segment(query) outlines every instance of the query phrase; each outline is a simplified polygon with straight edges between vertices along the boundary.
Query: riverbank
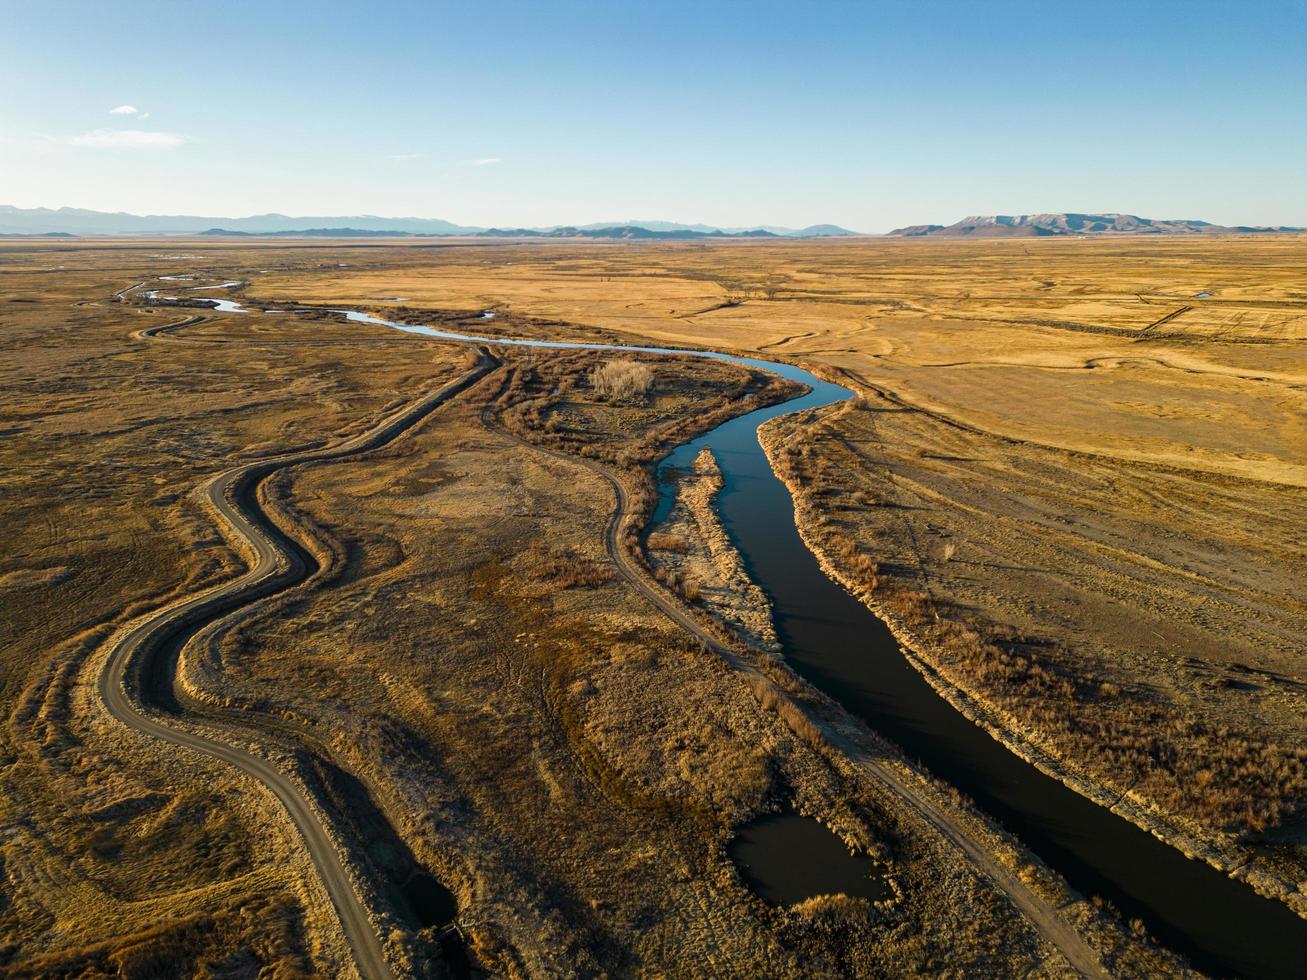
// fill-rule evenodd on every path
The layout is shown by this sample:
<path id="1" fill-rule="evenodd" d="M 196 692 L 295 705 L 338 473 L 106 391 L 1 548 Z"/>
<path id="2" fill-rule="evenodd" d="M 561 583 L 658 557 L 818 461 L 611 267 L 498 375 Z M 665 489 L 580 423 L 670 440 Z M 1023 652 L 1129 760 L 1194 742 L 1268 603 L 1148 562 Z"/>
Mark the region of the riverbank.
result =
<path id="1" fill-rule="evenodd" d="M 691 585 L 691 590 L 681 589 L 688 601 L 700 603 L 724 624 L 734 629 L 746 644 L 776 655 L 782 651 L 771 620 L 771 607 L 765 593 L 750 579 L 739 554 L 722 526 L 714 504 L 724 485 L 721 471 L 710 449 L 705 448 L 695 459 L 691 470 L 673 475 L 675 502 L 664 520 L 648 528 L 644 544 L 656 578 Z"/>
<path id="2" fill-rule="evenodd" d="M 1073 794 L 1055 802 L 1043 799 L 1048 787 L 1038 785 L 1042 776 L 1037 769 L 1000 750 L 990 751 L 970 727 L 958 728 L 957 722 L 966 720 L 932 692 L 924 699 L 915 689 L 909 696 L 919 709 L 926 710 L 927 726 L 950 732 L 944 742 L 952 741 L 952 752 L 972 756 L 978 767 L 962 773 L 931 751 L 931 766 L 970 786 L 972 793 L 986 798 L 990 807 L 1000 802 L 988 796 L 973 779 L 989 767 L 1019 781 L 1021 788 L 1015 797 L 998 806 L 998 813 L 1004 820 L 1015 818 L 1038 846 L 1064 855 L 1059 869 L 1072 872 L 1073 879 L 1098 884 L 1129 908 L 1147 912 L 1171 942 L 1190 952 L 1215 957 L 1214 963 L 1229 955 L 1228 944 L 1244 940 L 1245 958 L 1236 960 L 1251 967 L 1269 954 L 1274 959 L 1285 951 L 1262 937 L 1250 943 L 1251 936 L 1265 931 L 1248 902 L 1251 893 L 1227 890 L 1218 901 L 1227 917 L 1236 907 L 1242 910 L 1236 930 L 1229 930 L 1233 922 L 1207 914 L 1206 906 L 1190 902 L 1168 907 L 1160 893 L 1140 902 L 1137 889 L 1152 889 L 1158 879 L 1141 873 L 1140 863 L 1169 866 L 1169 874 L 1187 880 L 1195 895 L 1214 884 L 1196 873 L 1196 866 L 1166 848 L 1151 853 L 1144 840 L 1124 832 L 1130 825 Z M 622 345 L 613 350 L 647 355 L 700 357 L 760 367 L 809 384 L 810 394 L 773 409 L 760 410 L 721 425 L 710 434 L 711 438 L 741 439 L 757 448 L 753 429 L 765 419 L 847 398 L 850 392 L 821 381 L 806 372 L 786 364 L 733 357 L 709 351 L 695 352 Z M 772 528 L 792 510 L 786 492 L 771 473 L 764 455 L 757 451 L 757 460 L 734 459 L 763 484 L 754 486 L 749 497 L 758 497 L 760 488 Z M 1084 837 L 1046 836 L 1043 821 L 1031 822 L 1032 811 L 1047 814 L 1051 805 L 1059 822 L 1074 813 L 1089 834 L 1119 839 L 1120 851 L 1109 850 L 1095 856 L 1084 850 Z M 793 547 L 786 546 L 784 563 L 760 579 L 773 591 L 782 584 L 794 585 L 784 569 L 813 559 L 795 530 Z M 346 312 L 347 319 L 393 327 L 408 332 L 452 339 L 478 339 L 446 330 L 390 321 L 355 312 Z M 885 631 L 892 648 L 883 652 L 899 670 L 897 683 L 932 691 L 919 674 L 901 658 L 890 632 L 876 619 L 873 628 Z M 801 653 L 799 660 L 810 672 L 820 660 L 834 653 L 826 637 L 814 637 L 816 647 L 793 648 L 793 636 L 786 640 L 789 658 Z M 596 350 L 604 346 L 582 342 L 501 339 L 496 342 L 514 346 L 572 351 Z M 833 585 L 814 563 L 815 577 L 801 578 L 799 589 L 815 589 L 826 597 L 822 601 L 839 603 L 846 593 Z M 857 708 L 864 718 L 876 718 L 877 727 L 885 726 L 888 719 L 881 716 L 893 701 L 887 701 L 876 707 L 869 705 Z M 684 444 L 660 465 L 672 465 L 680 456 L 697 453 L 709 436 Z M 757 538 L 754 548 L 743 548 L 753 565 L 773 548 Z M 732 506 L 738 511 L 742 497 L 727 497 L 724 512 L 729 527 Z M 803 614 L 797 606 L 789 616 L 792 627 Z M 539 412 L 534 407 L 524 420 L 539 422 Z M 1110 877 L 1102 876 L 1103 862 L 1114 865 Z M 837 691 L 843 701 L 850 693 L 837 686 L 824 689 Z M 910 737 L 906 742 L 912 752 L 921 748 Z M 766 483 L 772 482 L 783 497 L 778 499 Z M 903 734 L 891 724 L 887 726 L 898 740 Z M 750 525 L 735 525 L 736 535 Z M 852 618 L 838 629 L 851 628 Z M 853 616 L 843 610 L 836 618 Z M 1065 844 L 1077 842 L 1068 853 Z M 641 514 L 643 504 L 634 513 Z"/>
<path id="3" fill-rule="evenodd" d="M 976 634 L 930 610 L 947 608 L 942 575 L 953 568 L 975 568 L 963 558 L 952 559 L 958 538 L 938 537 L 938 519 L 934 536 L 894 540 L 895 529 L 909 526 L 915 512 L 898 510 L 894 487 L 902 478 L 888 481 L 860 455 L 846 459 L 853 418 L 877 418 L 876 409 L 863 405 L 830 411 L 802 426 L 784 420 L 764 430 L 762 440 L 771 462 L 793 492 L 800 531 L 828 574 L 843 585 L 888 625 L 908 657 L 943 698 L 1016 754 L 1050 776 L 1187 855 L 1249 884 L 1257 893 L 1280 901 L 1307 917 L 1307 905 L 1295 864 L 1269 863 L 1235 837 L 1173 810 L 1160 808 L 1139 779 L 1105 780 L 1081 759 L 1069 756 L 1066 743 L 1054 744 L 1049 731 L 1031 723 L 1022 713 L 988 695 L 969 672 L 958 673 L 959 666 L 977 641 Z M 854 553 L 879 557 L 884 566 L 870 575 L 854 569 L 849 560 Z M 863 500 L 857 521 L 848 521 L 846 508 L 852 498 Z M 1104 695 L 1096 687 L 1086 703 L 1072 706 L 1073 713 L 1087 710 Z M 1186 762 L 1196 768 L 1210 755 L 1196 748 Z M 805 455 L 820 442 L 819 455 Z M 866 453 L 885 444 L 877 440 Z M 841 461 L 833 468 L 826 456 Z M 1048 662 L 1047 651 L 1035 655 Z"/>

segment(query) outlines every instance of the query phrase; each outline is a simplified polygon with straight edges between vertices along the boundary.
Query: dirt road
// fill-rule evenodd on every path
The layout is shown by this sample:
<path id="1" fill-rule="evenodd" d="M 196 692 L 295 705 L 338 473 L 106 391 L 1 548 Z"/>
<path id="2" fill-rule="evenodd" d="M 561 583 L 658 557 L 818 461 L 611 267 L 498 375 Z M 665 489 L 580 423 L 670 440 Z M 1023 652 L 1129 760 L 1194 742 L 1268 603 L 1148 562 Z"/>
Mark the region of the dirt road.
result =
<path id="1" fill-rule="evenodd" d="M 264 784 L 283 805 L 301 835 L 340 920 L 360 974 L 367 979 L 392 977 L 382 946 L 327 829 L 297 784 L 269 761 L 212 736 L 198 734 L 156 709 L 171 701 L 171 673 L 167 685 L 147 682 L 152 658 L 169 659 L 198 629 L 235 609 L 294 585 L 309 573 L 300 551 L 257 505 L 256 487 L 276 470 L 299 464 L 339 459 L 386 445 L 497 366 L 499 362 L 482 348 L 478 364 L 467 373 L 389 415 L 369 429 L 334 446 L 282 455 L 239 466 L 219 474 L 202 488 L 206 499 L 235 536 L 247 544 L 253 557 L 249 570 L 238 578 L 155 611 L 116 636 L 99 679 L 98 691 L 109 713 L 130 728 L 173 745 L 204 753 L 231 765 Z"/>

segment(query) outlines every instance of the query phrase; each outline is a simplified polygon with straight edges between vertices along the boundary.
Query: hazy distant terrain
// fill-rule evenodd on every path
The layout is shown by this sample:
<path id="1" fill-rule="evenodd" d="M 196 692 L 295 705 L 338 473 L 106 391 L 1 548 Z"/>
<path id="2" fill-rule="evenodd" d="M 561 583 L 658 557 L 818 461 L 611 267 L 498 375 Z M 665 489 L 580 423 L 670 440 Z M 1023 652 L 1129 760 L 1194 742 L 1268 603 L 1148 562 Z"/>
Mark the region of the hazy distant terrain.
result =
<path id="1" fill-rule="evenodd" d="M 799 229 L 776 226 L 721 228 L 709 225 L 653 221 L 625 221 L 562 226 L 500 228 L 460 225 L 440 219 L 364 215 L 334 216 L 292 216 L 276 213 L 239 217 L 180 215 L 140 215 L 73 208 L 21 208 L 0 204 L 0 234 L 23 235 L 73 234 L 78 235 L 170 235 L 226 232 L 253 235 L 309 235 L 313 237 L 356 237 L 367 234 L 404 235 L 520 237 L 690 238 L 703 237 L 817 237 L 850 236 L 859 234 L 832 224 L 818 224 Z"/>
<path id="2" fill-rule="evenodd" d="M 713 238 L 822 238 L 858 237 L 863 234 L 835 224 L 814 224 L 799 229 L 772 225 L 730 227 L 651 220 L 631 220 L 573 225 L 488 227 L 457 224 L 440 219 L 367 215 L 295 216 L 273 213 L 241 217 L 182 215 L 140 215 L 69 208 L 20 208 L 0 204 L 0 235 L 206 235 L 338 238 L 430 236 L 436 237 L 641 239 L 650 241 Z M 1307 229 L 1283 226 L 1220 225 L 1197 219 L 1154 219 L 1119 213 L 1088 214 L 1061 212 L 1039 214 L 970 216 L 950 225 L 922 224 L 895 228 L 887 236 L 900 238 L 941 237 L 1005 238 L 1092 235 L 1196 235 L 1296 233 Z"/>
<path id="3" fill-rule="evenodd" d="M 1043 237 L 1059 235 L 1172 235 L 1290 232 L 1304 231 L 1298 228 L 1251 226 L 1223 226 L 1200 220 L 1189 219 L 1159 220 L 1118 213 L 1088 214 L 1064 212 L 1021 215 L 990 215 L 970 216 L 950 225 L 925 224 L 901 227 L 888 233 L 893 237 L 968 237 L 991 238 L 1014 237 Z"/>

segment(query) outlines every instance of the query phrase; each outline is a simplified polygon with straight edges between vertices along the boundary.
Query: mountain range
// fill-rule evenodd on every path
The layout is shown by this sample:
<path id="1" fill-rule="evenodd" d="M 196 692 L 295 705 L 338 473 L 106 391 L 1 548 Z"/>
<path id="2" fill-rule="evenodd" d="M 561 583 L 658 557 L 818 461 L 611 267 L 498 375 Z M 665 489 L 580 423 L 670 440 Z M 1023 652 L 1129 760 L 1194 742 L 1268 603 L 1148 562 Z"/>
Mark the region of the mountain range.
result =
<path id="1" fill-rule="evenodd" d="M 160 235 L 211 234 L 308 236 L 312 237 L 413 236 L 562 237 L 617 238 L 779 237 L 818 237 L 851 236 L 859 234 L 835 225 L 821 224 L 799 229 L 771 226 L 731 228 L 657 221 L 622 221 L 586 225 L 504 229 L 459 225 L 445 220 L 410 217 L 390 218 L 371 215 L 295 217 L 273 213 L 238 218 L 188 215 L 140 215 L 73 208 L 20 208 L 0 204 L 0 234 L 21 235 L 73 234 L 78 235 Z"/>
<path id="2" fill-rule="evenodd" d="M 525 238 L 573 238 L 667 240 L 741 238 L 795 238 L 834 237 L 838 232 L 798 232 L 782 235 L 762 229 L 729 232 L 718 229 L 707 231 L 683 230 L 652 230 L 642 226 L 630 225 L 615 226 L 594 225 L 585 227 L 565 226 L 547 228 L 495 228 L 454 233 L 460 237 Z M 331 227 L 265 232 L 231 230 L 226 228 L 212 228 L 198 234 L 216 237 L 305 237 L 320 238 L 391 237 L 435 237 L 429 234 L 395 231 L 380 231 L 347 227 Z M 854 233 L 842 232 L 846 236 Z"/>
<path id="3" fill-rule="evenodd" d="M 1132 235 L 1155 234 L 1175 235 L 1298 232 L 1305 229 L 1282 226 L 1222 226 L 1195 219 L 1150 219 L 1128 214 L 1114 213 L 1090 214 L 1063 212 L 1022 215 L 996 215 L 970 216 L 950 225 L 927 224 L 902 227 L 889 232 L 889 236 L 906 238 L 927 237 L 978 237 L 983 238 L 1100 235 Z"/>
<path id="4" fill-rule="evenodd" d="M 650 220 L 629 220 L 578 225 L 503 228 L 461 225 L 441 219 L 366 215 L 293 217 L 275 212 L 238 218 L 188 215 L 142 215 L 71 208 L 20 208 L 0 204 L 0 236 L 62 235 L 179 235 L 344 238 L 371 237 L 443 237 L 636 239 L 641 240 L 746 238 L 815 238 L 860 236 L 857 232 L 832 224 L 816 224 L 799 229 L 770 225 L 729 227 Z M 1283 226 L 1225 226 L 1194 219 L 1151 219 L 1129 214 L 1059 212 L 1021 215 L 972 215 L 950 225 L 928 224 L 906 226 L 887 233 L 890 238 L 988 238 L 1119 235 L 1195 235 L 1303 232 L 1307 229 Z"/>

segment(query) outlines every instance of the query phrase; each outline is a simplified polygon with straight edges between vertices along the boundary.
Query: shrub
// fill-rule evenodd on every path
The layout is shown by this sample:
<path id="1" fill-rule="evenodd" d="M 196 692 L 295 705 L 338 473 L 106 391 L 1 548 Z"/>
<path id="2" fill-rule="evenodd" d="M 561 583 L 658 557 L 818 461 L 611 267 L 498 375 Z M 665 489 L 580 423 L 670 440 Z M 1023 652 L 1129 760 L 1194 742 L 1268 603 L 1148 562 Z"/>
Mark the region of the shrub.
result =
<path id="1" fill-rule="evenodd" d="M 592 386 L 600 397 L 610 401 L 626 401 L 643 400 L 653 386 L 654 376 L 652 369 L 647 365 L 631 360 L 616 360 L 603 362 L 591 372 L 590 380 Z"/>
<path id="2" fill-rule="evenodd" d="M 668 551 L 679 553 L 686 553 L 690 548 L 688 540 L 683 537 L 662 532 L 654 532 L 648 535 L 647 543 L 649 548 L 653 550 Z"/>
<path id="3" fill-rule="evenodd" d="M 764 709 L 775 714 L 798 738 L 819 749 L 824 746 L 824 739 L 819 728 L 807 715 L 800 706 L 783 693 L 773 682 L 760 675 L 748 673 L 742 676 Z"/>
<path id="4" fill-rule="evenodd" d="M 521 560 L 521 571 L 525 578 L 539 582 L 547 582 L 561 589 L 576 587 L 593 588 L 611 581 L 615 575 L 615 571 L 609 564 L 584 557 L 570 551 L 551 553 L 535 546 L 523 554 Z"/>

